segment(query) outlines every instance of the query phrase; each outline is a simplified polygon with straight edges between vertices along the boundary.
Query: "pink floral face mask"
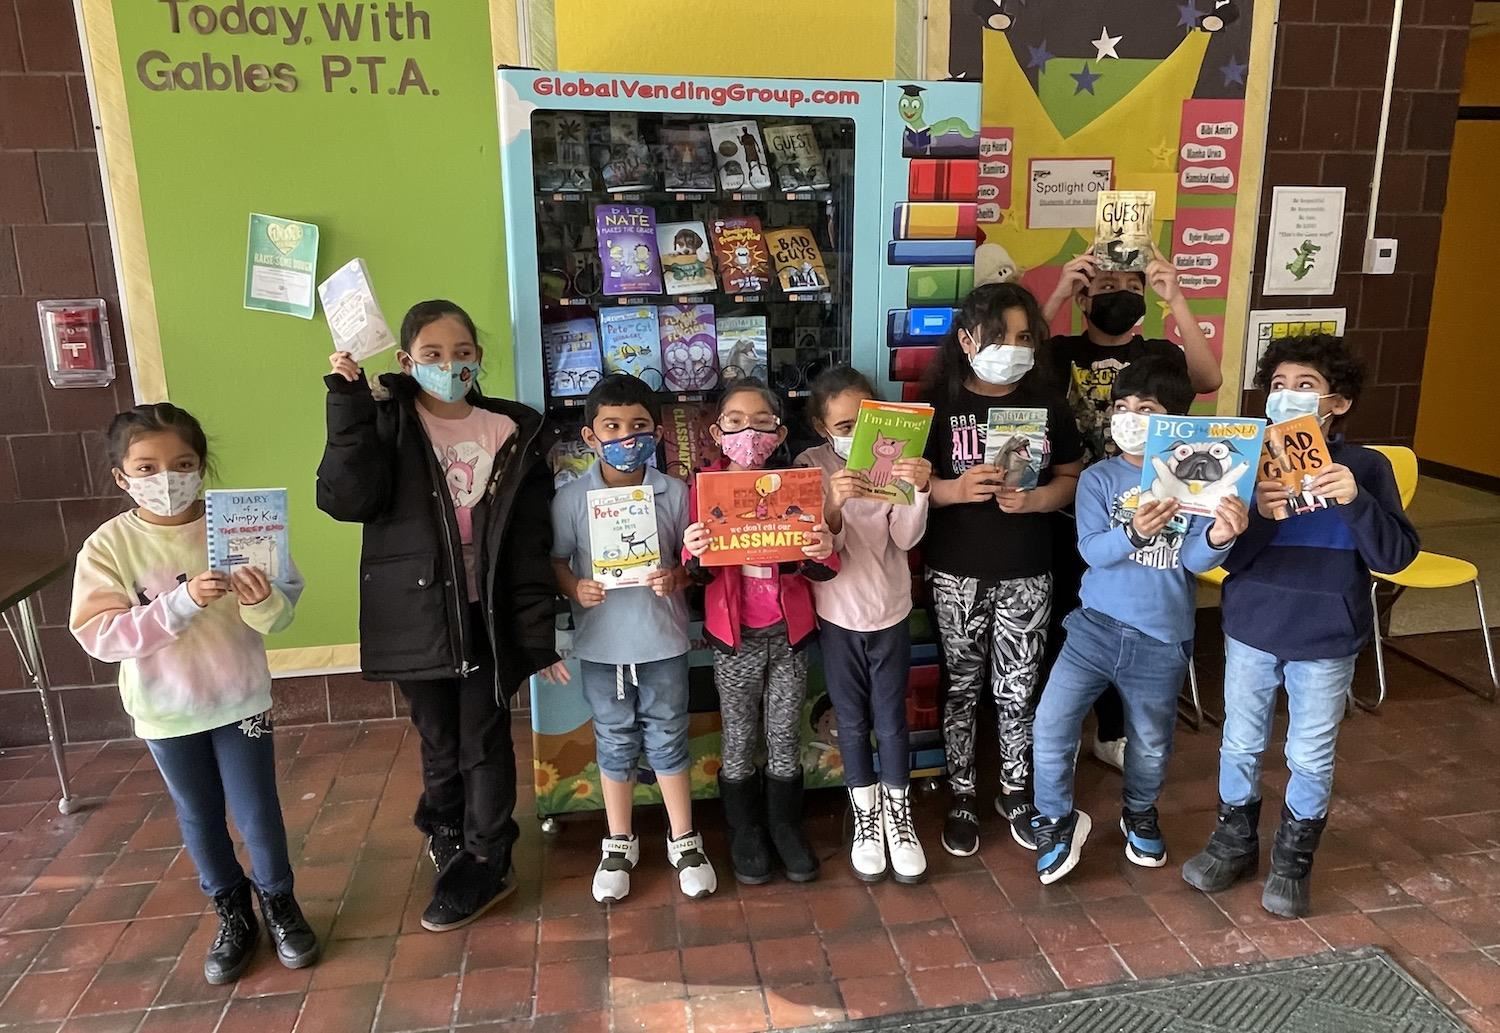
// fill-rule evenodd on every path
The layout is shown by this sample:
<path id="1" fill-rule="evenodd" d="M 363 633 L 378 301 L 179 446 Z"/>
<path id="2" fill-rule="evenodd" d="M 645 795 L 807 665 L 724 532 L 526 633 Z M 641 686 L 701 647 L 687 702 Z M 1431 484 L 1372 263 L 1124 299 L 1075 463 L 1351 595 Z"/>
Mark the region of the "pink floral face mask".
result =
<path id="1" fill-rule="evenodd" d="M 721 448 L 727 458 L 738 465 L 748 468 L 758 468 L 764 465 L 780 444 L 780 431 L 765 431 L 750 427 L 731 432 L 721 432 Z"/>

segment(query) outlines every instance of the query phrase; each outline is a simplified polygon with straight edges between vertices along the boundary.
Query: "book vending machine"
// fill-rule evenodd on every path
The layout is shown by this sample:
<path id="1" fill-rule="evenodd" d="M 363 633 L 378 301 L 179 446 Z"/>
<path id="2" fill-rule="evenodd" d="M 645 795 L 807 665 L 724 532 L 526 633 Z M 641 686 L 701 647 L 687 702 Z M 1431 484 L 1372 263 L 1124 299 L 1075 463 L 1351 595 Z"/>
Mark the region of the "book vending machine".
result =
<path id="1" fill-rule="evenodd" d="M 722 386 L 741 376 L 759 378 L 785 399 L 792 454 L 818 443 L 801 414 L 819 372 L 847 362 L 869 375 L 887 397 L 913 397 L 922 368 L 973 280 L 978 152 L 979 84 L 645 76 L 502 68 L 498 73 L 503 198 L 517 397 L 568 428 L 578 427 L 587 393 L 606 373 L 631 372 L 657 391 L 665 440 L 654 462 L 663 472 L 686 479 L 720 459 L 708 431 Z M 553 816 L 603 808 L 589 710 L 576 677 L 565 687 L 534 679 L 531 689 L 537 814 L 550 826 Z M 694 797 L 716 796 L 720 725 L 711 654 L 696 620 L 691 629 L 691 754 Z M 919 606 L 911 698 L 914 774 L 941 772 L 936 655 Z M 834 718 L 815 656 L 804 711 L 804 765 L 808 787 L 843 785 Z M 564 435 L 551 460 L 558 484 L 583 474 L 595 459 L 575 431 Z M 641 770 L 636 801 L 659 802 L 653 774 Z M 557 644 L 567 658 L 571 617 L 560 611 Z"/>

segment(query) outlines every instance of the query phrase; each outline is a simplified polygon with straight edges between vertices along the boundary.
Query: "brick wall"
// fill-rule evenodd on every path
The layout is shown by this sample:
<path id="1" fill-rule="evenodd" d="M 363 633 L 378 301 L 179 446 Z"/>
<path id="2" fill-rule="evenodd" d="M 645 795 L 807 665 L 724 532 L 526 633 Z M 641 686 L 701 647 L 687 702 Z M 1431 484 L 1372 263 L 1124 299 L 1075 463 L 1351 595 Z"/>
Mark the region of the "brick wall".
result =
<path id="1" fill-rule="evenodd" d="M 1282 0 L 1270 112 L 1253 307 L 1347 307 L 1349 317 L 1347 339 L 1368 364 L 1367 386 L 1347 429 L 1354 440 L 1413 443 L 1449 164 L 1473 0 L 1406 0 L 1376 234 L 1399 239 L 1397 273 L 1383 277 L 1360 274 L 1393 4 L 1393 0 Z M 1264 298 L 1259 292 L 1273 185 L 1344 185 L 1347 189 L 1345 228 L 1336 294 L 1325 298 Z M 1264 397 L 1253 391 L 1244 398 L 1245 412 L 1260 412 Z"/>

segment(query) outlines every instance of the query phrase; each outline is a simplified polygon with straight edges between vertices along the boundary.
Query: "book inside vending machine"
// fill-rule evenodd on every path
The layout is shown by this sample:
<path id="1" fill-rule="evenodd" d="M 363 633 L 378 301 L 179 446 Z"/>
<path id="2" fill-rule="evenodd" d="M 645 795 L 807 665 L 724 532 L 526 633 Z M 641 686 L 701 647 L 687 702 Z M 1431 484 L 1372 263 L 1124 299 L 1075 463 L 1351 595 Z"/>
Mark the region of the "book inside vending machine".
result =
<path id="1" fill-rule="evenodd" d="M 498 72 L 503 193 L 517 397 L 567 429 L 551 458 L 558 485 L 585 474 L 595 459 L 578 434 L 587 392 L 608 373 L 630 372 L 657 392 L 664 439 L 654 465 L 685 480 L 722 459 L 708 433 L 724 386 L 747 376 L 763 382 L 783 398 L 792 456 L 818 442 L 803 416 L 812 382 L 824 369 L 852 363 L 893 398 L 913 392 L 892 376 L 912 377 L 926 351 L 901 358 L 894 349 L 910 347 L 908 312 L 956 305 L 957 296 L 914 307 L 907 298 L 935 279 L 908 275 L 911 268 L 948 268 L 934 278 L 954 291 L 973 278 L 972 203 L 966 242 L 955 225 L 946 248 L 933 246 L 945 217 L 913 207 L 913 153 L 941 155 L 967 138 L 977 160 L 978 84 L 695 78 L 503 69 Z M 532 695 L 537 812 L 541 818 L 603 808 L 589 710 L 579 687 L 576 661 L 567 660 L 575 677 L 568 686 L 533 680 Z M 716 796 L 720 722 L 709 648 L 697 620 L 691 625 L 691 751 L 694 796 Z M 835 724 L 815 657 L 803 717 L 804 765 L 808 787 L 843 785 Z M 916 89 L 961 102 L 937 131 L 904 98 Z M 914 681 L 927 685 L 917 710 L 935 717 L 935 663 L 920 644 Z M 660 801 L 651 771 L 640 770 L 636 801 Z M 560 606 L 557 645 L 568 658 L 572 618 Z M 928 746 L 921 770 L 941 767 L 941 749 Z"/>

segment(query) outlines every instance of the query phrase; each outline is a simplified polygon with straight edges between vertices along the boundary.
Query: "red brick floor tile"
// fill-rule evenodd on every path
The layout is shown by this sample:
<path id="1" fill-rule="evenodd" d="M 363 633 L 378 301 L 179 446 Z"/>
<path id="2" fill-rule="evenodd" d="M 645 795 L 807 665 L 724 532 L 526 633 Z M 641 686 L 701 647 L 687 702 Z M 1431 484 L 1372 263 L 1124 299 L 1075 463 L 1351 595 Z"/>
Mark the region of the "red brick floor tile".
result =
<path id="1" fill-rule="evenodd" d="M 1418 902 L 1395 881 L 1373 864 L 1325 872 L 1318 875 L 1319 904 L 1326 900 L 1326 893 L 1330 891 L 1344 898 L 1360 911 L 1366 912 L 1413 905 Z"/>
<path id="2" fill-rule="evenodd" d="M 826 981 L 814 983 L 766 988 L 765 995 L 772 1028 L 781 1029 L 842 1021 L 846 1016 L 842 999 L 835 984 Z"/>
<path id="3" fill-rule="evenodd" d="M 392 936 L 365 939 L 343 940 L 335 939 L 324 944 L 319 962 L 312 970 L 311 989 L 316 990 L 384 982 L 397 940 Z"/>
<path id="4" fill-rule="evenodd" d="M 1044 952 L 1075 950 L 1105 944 L 1103 936 L 1090 920 L 1082 904 L 1065 904 L 1057 906 L 1019 912 L 1019 916 Z"/>
<path id="5" fill-rule="evenodd" d="M 990 998 L 990 991 L 978 967 L 974 965 L 962 965 L 951 967 L 929 968 L 911 972 L 910 980 L 920 1005 L 925 1008 L 937 1008 L 986 1001 Z"/>
<path id="6" fill-rule="evenodd" d="M 836 934 L 854 930 L 865 930 L 880 927 L 881 915 L 868 891 L 861 887 L 819 887 L 811 889 L 806 895 L 806 906 L 811 913 L 817 928 L 823 934 Z"/>
<path id="7" fill-rule="evenodd" d="M 767 1010 L 763 993 L 758 988 L 717 995 L 691 998 L 689 1006 L 695 1033 L 748 1033 L 768 1028 Z"/>
<path id="8" fill-rule="evenodd" d="M 195 932 L 167 977 L 153 1005 L 159 1008 L 197 1003 L 218 1002 L 225 1002 L 231 995 L 234 987 L 230 985 L 212 986 L 206 983 L 203 974 L 203 958 L 211 940 Z"/>
<path id="9" fill-rule="evenodd" d="M 689 979 L 684 977 L 683 955 L 674 947 L 667 950 L 618 954 L 609 958 L 609 999 L 613 1007 L 642 1004 L 663 1000 L 685 998 L 689 991 Z M 742 945 L 723 945 L 688 949 L 694 951 L 727 953 Z M 744 947 L 745 961 L 753 974 L 753 964 L 749 964 L 749 949 Z"/>
<path id="10" fill-rule="evenodd" d="M 689 1029 L 688 1004 L 685 1000 L 672 999 L 643 1004 L 615 1008 L 612 1012 L 614 1028 L 618 1033 L 656 1033 L 669 1030 L 685 1030 Z"/>
<path id="11" fill-rule="evenodd" d="M 0 975 L 17 974 L 25 971 L 31 964 L 34 959 L 46 946 L 54 934 L 52 929 L 0 934 Z"/>
<path id="12" fill-rule="evenodd" d="M 892 926 L 929 921 L 945 912 L 942 902 L 929 884 L 910 886 L 888 881 L 870 886 L 870 892 L 882 921 L 887 926 Z"/>
<path id="13" fill-rule="evenodd" d="M 463 933 L 437 935 L 425 932 L 398 936 L 387 979 L 393 981 L 425 979 L 458 974 L 463 964 L 466 940 Z"/>
<path id="14" fill-rule="evenodd" d="M 359 1031 L 365 1033 L 373 1023 L 381 994 L 381 987 L 372 984 L 324 990 L 312 990 L 307 994 L 295 1029 L 296 1033 L 332 1033 L 339 1030 Z"/>
<path id="15" fill-rule="evenodd" d="M 1487 853 L 1467 854 L 1441 858 L 1438 863 L 1477 895 L 1500 895 L 1500 850 Z"/>
<path id="16" fill-rule="evenodd" d="M 53 929 L 63 924 L 69 914 L 83 899 L 84 893 L 80 890 L 45 893 L 29 893 L 12 899 L 10 906 L 0 913 L 0 933 L 41 929 Z"/>
<path id="17" fill-rule="evenodd" d="M 65 924 L 74 925 L 131 920 L 135 917 L 155 888 L 152 884 L 121 885 L 101 886 L 90 891 L 68 916 Z M 204 899 L 195 882 L 192 887 L 196 896 L 194 909 L 185 909 L 179 913 L 197 913 L 203 910 Z"/>
<path id="18" fill-rule="evenodd" d="M 95 971 L 91 970 L 26 974 L 18 979 L 0 1005 L 0 1023 L 20 1023 L 65 1018 L 93 979 Z"/>
<path id="19" fill-rule="evenodd" d="M 139 1023 L 145 1018 L 146 1011 L 133 1011 L 102 1015 L 76 1016 L 63 1023 L 57 1033 L 121 1033 L 121 1031 L 134 1031 Z M 44 1028 L 52 1029 L 50 1024 Z"/>
<path id="20" fill-rule="evenodd" d="M 973 958 L 979 962 L 1003 961 L 1029 957 L 1040 953 L 1040 947 L 1019 917 L 1013 912 L 1003 911 L 985 914 L 959 915 L 955 919 L 958 930 L 965 941 Z"/>
<path id="21" fill-rule="evenodd" d="M 149 1012 L 137 1033 L 201 1033 L 214 1029 L 227 1006 L 227 1002 L 211 1002 L 190 1004 L 154 1009 Z"/>
<path id="22" fill-rule="evenodd" d="M 466 947 L 466 963 L 469 968 L 530 967 L 536 962 L 538 926 L 537 921 L 523 919 L 509 920 L 487 918 L 469 929 Z"/>
<path id="23" fill-rule="evenodd" d="M 156 884 L 141 904 L 135 916 L 145 918 L 178 915 L 196 915 L 202 913 L 210 904 L 194 878 L 167 881 Z M 136 887 L 121 887 L 122 890 L 132 890 Z"/>
<path id="24" fill-rule="evenodd" d="M 115 948 L 126 927 L 124 921 L 97 925 L 64 927 L 58 930 L 37 957 L 33 970 L 40 971 L 93 968 L 103 963 Z"/>
<path id="25" fill-rule="evenodd" d="M 1263 960 L 1263 956 L 1250 938 L 1241 929 L 1235 929 L 1191 934 L 1181 938 L 1183 945 L 1202 967 L 1217 967 Z"/>
<path id="26" fill-rule="evenodd" d="M 990 872 L 986 869 L 977 871 L 957 873 L 930 880 L 930 885 L 934 894 L 939 900 L 947 914 L 956 918 L 967 915 L 1009 910 L 1009 903 Z"/>
<path id="27" fill-rule="evenodd" d="M 1426 965 L 1446 984 L 1459 994 L 1472 1006 L 1483 1009 L 1500 1008 L 1500 961 L 1476 949 L 1433 956 L 1423 959 Z"/>
<path id="28" fill-rule="evenodd" d="M 1097 946 L 1074 950 L 1049 951 L 1046 955 L 1064 987 L 1070 989 L 1107 984 L 1129 978 L 1129 974 L 1114 949 L 1108 946 Z"/>
<path id="29" fill-rule="evenodd" d="M 175 959 L 179 955 L 198 924 L 198 920 L 188 916 L 154 919 L 136 920 L 125 926 L 108 959 L 112 962 L 141 961 L 159 959 Z"/>
<path id="30" fill-rule="evenodd" d="M 51 892 L 71 890 L 89 891 L 115 858 L 115 853 L 71 856 L 60 856 L 51 860 L 37 876 L 29 888 L 33 892 Z"/>
<path id="31" fill-rule="evenodd" d="M 1179 937 L 1230 929 L 1233 924 L 1208 896 L 1192 890 L 1148 896 L 1144 899 L 1169 931 Z"/>
<path id="32" fill-rule="evenodd" d="M 1083 905 L 1084 912 L 1099 930 L 1106 942 L 1117 945 L 1137 943 L 1162 939 L 1170 934 L 1152 909 L 1139 897 L 1131 895 L 1090 901 Z"/>
<path id="33" fill-rule="evenodd" d="M 683 947 L 679 957 L 676 951 L 661 953 L 679 961 L 681 978 L 690 996 L 710 996 L 758 986 L 760 982 L 750 943 L 726 943 L 703 946 Z"/>
<path id="34" fill-rule="evenodd" d="M 823 935 L 822 940 L 833 977 L 839 981 L 879 975 L 900 975 L 903 970 L 898 956 L 884 929 L 873 931 L 855 931 Z"/>
<path id="35" fill-rule="evenodd" d="M 451 1021 L 459 980 L 451 975 L 429 979 L 386 983 L 373 1033 L 404 1033 L 408 1031 L 447 1028 Z"/>
<path id="36" fill-rule="evenodd" d="M 1468 950 L 1474 946 L 1463 934 L 1425 908 L 1414 907 L 1403 909 L 1377 912 L 1370 915 L 1372 921 L 1390 934 L 1400 948 L 1420 957 Z"/>
<path id="37" fill-rule="evenodd" d="M 231 1001 L 215 1033 L 291 1033 L 297 1023 L 303 1003 L 303 995 L 299 993 L 249 998 L 236 998 Z"/>
<path id="38" fill-rule="evenodd" d="M 498 969 L 471 969 L 464 973 L 458 1005 L 458 1023 L 463 1024 L 491 1021 L 529 1019 L 533 1012 L 533 971 L 529 968 L 502 968 Z"/>
<path id="39" fill-rule="evenodd" d="M 295 970 L 286 968 L 269 950 L 258 951 L 250 967 L 233 986 L 232 997 L 250 997 L 284 995 L 289 994 L 305 995 L 309 988 L 313 973 L 312 967 Z"/>
<path id="40" fill-rule="evenodd" d="M 1304 921 L 1272 919 L 1265 924 L 1244 926 L 1240 928 L 1265 958 L 1274 960 L 1304 956 L 1323 952 L 1329 949 L 1327 943 L 1309 926 Z"/>
<path id="41" fill-rule="evenodd" d="M 684 947 L 706 946 L 724 943 L 743 942 L 748 938 L 744 915 L 739 900 L 732 898 L 682 902 L 676 909 L 680 945 Z"/>
<path id="42" fill-rule="evenodd" d="M 769 899 L 744 899 L 742 906 L 751 940 L 769 939 L 817 932 L 816 919 L 804 900 L 793 898 L 773 898 Z"/>
<path id="43" fill-rule="evenodd" d="M 840 979 L 837 985 L 849 1019 L 854 1020 L 912 1011 L 919 1006 L 917 1000 L 904 976 L 896 975 L 870 975 L 856 978 Z"/>
<path id="44" fill-rule="evenodd" d="M 944 918 L 940 920 L 899 926 L 891 929 L 891 936 L 899 956 L 908 971 L 927 968 L 948 968 L 961 965 L 972 965 L 974 960 L 952 919 Z"/>
<path id="45" fill-rule="evenodd" d="M 75 1014 L 95 1014 L 145 1008 L 153 1002 L 173 966 L 172 961 L 152 961 L 105 965 L 98 968 L 91 983 L 74 1008 Z"/>
<path id="46" fill-rule="evenodd" d="M 1332 947 L 1338 949 L 1352 949 L 1363 946 L 1373 946 L 1393 947 L 1395 943 L 1393 935 L 1374 923 L 1371 917 L 1363 914 L 1343 914 L 1323 915 L 1315 912 L 1305 919 L 1306 924 L 1316 932 Z"/>
<path id="47" fill-rule="evenodd" d="M 677 948 L 677 930 L 675 909 L 667 906 L 637 909 L 623 909 L 611 908 L 607 916 L 608 940 L 611 951 L 648 952 Z"/>
<path id="48" fill-rule="evenodd" d="M 815 934 L 806 934 L 798 936 L 785 937 L 756 941 L 754 945 L 755 960 L 761 980 L 766 987 L 801 984 L 827 979 L 830 969 L 822 940 Z"/>
<path id="49" fill-rule="evenodd" d="M 538 958 L 543 962 L 574 960 L 589 958 L 602 959 L 607 955 L 608 920 L 604 911 L 596 908 L 593 912 L 565 916 L 547 917 L 541 923 L 541 934 Z"/>
<path id="50" fill-rule="evenodd" d="M 1500 947 L 1500 897 L 1476 897 L 1442 903 L 1433 906 L 1432 911 L 1440 918 L 1461 932 L 1474 944 L 1481 947 Z"/>
<path id="51" fill-rule="evenodd" d="M 1037 878 L 1034 863 L 1024 868 L 1010 868 L 993 871 L 994 877 L 1011 907 L 1016 911 L 1043 908 L 1075 902 L 1076 898 L 1065 881 L 1048 886 L 1042 885 Z"/>
<path id="52" fill-rule="evenodd" d="M 600 1010 L 606 1006 L 608 975 L 605 967 L 596 960 L 543 963 L 537 966 L 537 993 L 536 1012 L 538 1016 L 577 1011 L 583 1012 Z"/>
<path id="53" fill-rule="evenodd" d="M 135 883 L 155 883 L 163 878 L 168 867 L 179 854 L 178 848 L 164 848 L 152 850 L 126 851 L 120 853 L 99 877 L 98 885 L 119 885 Z M 299 891 L 301 882 L 301 871 L 298 875 Z"/>
<path id="54" fill-rule="evenodd" d="M 1201 967 L 1176 938 L 1167 937 L 1159 940 L 1116 945 L 1115 951 L 1137 979 L 1151 979 L 1194 971 Z"/>

